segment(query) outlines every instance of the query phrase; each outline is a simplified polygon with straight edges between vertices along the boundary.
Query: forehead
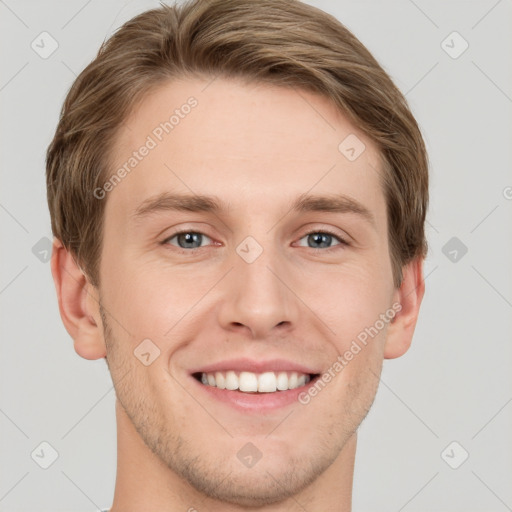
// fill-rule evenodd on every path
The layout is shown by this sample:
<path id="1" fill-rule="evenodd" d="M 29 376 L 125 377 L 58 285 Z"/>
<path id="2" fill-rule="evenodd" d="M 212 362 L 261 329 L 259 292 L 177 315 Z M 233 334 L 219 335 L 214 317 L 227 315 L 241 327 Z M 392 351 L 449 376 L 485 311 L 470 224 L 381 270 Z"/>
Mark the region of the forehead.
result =
<path id="1" fill-rule="evenodd" d="M 243 84 L 237 81 L 218 78 L 210 82 L 197 80 L 183 80 L 168 82 L 149 93 L 120 128 L 113 149 L 114 172 L 124 167 L 123 179 L 109 194 L 109 202 L 126 212 L 133 212 L 144 200 L 166 191 L 219 196 L 243 209 L 259 204 L 270 208 L 308 193 L 324 194 L 342 193 L 377 210 L 385 208 L 379 177 L 381 167 L 380 156 L 373 143 L 341 114 L 327 98 L 303 90 L 259 84 Z"/>

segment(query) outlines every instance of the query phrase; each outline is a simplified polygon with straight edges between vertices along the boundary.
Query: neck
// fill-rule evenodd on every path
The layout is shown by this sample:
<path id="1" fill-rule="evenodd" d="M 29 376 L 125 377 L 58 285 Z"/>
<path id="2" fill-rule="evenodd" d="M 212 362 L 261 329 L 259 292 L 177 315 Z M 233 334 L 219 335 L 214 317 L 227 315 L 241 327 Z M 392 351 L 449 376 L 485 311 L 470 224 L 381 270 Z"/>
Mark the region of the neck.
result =
<path id="1" fill-rule="evenodd" d="M 206 509 L 211 512 L 242 512 L 247 508 L 213 499 L 199 492 L 162 462 L 144 443 L 120 403 L 116 399 L 117 440 L 117 471 L 113 505 L 109 512 L 139 512 L 145 510 L 159 510 L 159 512 L 199 512 Z M 334 463 L 311 484 L 300 493 L 282 502 L 258 507 L 251 507 L 251 512 L 303 511 L 314 512 L 350 512 L 357 434 L 354 434 L 347 442 Z"/>

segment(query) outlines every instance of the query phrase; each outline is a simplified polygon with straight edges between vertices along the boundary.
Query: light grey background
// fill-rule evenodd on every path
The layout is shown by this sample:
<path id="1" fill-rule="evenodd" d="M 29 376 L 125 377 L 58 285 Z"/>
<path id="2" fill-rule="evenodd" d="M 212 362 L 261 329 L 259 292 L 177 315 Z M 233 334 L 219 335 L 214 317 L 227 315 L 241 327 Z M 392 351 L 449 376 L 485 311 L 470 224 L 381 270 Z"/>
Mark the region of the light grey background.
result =
<path id="1" fill-rule="evenodd" d="M 381 2 L 324 0 L 309 2 L 335 15 L 370 49 L 407 97 L 423 131 L 431 159 L 431 203 L 428 219 L 429 254 L 425 269 L 427 290 L 413 344 L 405 357 L 385 362 L 381 385 L 373 409 L 360 428 L 354 487 L 354 511 L 512 511 L 512 341 L 512 148 L 512 3 L 508 0 L 449 1 L 403 0 Z M 0 511 L 92 511 L 111 506 L 115 480 L 116 442 L 113 387 L 104 361 L 81 360 L 60 321 L 49 264 L 39 260 L 45 258 L 45 238 L 52 239 L 46 203 L 44 155 L 53 134 L 64 97 L 76 75 L 93 59 L 103 39 L 131 16 L 157 5 L 156 1 L 93 0 L 51 1 L 0 0 L 1 75 L 0 80 L 1 124 L 1 165 L 0 218 L 2 257 L 0 268 L 1 355 L 0 380 Z M 40 41 L 45 30 L 58 42 L 58 49 L 45 60 L 31 48 L 32 40 L 48 49 L 50 40 Z M 39 444 L 46 440 L 59 454 L 48 470 L 36 464 L 50 461 L 50 449 Z M 464 41 L 451 33 L 456 30 L 470 47 L 457 58 L 451 58 L 463 48 Z M 461 463 L 465 449 L 470 456 L 457 470 L 449 466 Z M 457 246 L 443 246 L 455 236 Z M 461 243 L 468 249 L 462 256 Z"/>

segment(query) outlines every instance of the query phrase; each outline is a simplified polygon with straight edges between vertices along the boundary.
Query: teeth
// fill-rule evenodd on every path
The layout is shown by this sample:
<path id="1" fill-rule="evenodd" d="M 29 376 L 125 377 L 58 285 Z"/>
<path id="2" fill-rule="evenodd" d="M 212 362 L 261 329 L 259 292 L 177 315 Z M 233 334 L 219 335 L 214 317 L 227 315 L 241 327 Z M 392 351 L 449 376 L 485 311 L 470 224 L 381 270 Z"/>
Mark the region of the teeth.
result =
<path id="1" fill-rule="evenodd" d="M 226 385 L 225 383 L 225 379 L 224 375 L 220 372 L 216 372 L 215 375 L 215 377 L 216 387 L 220 389 L 225 389 Z"/>
<path id="2" fill-rule="evenodd" d="M 258 378 L 258 392 L 275 392 L 277 388 L 277 380 L 276 376 L 274 372 L 265 372 L 267 373 L 260 374 Z"/>
<path id="3" fill-rule="evenodd" d="M 238 378 L 234 371 L 228 371 L 226 374 L 225 384 L 225 388 L 228 390 L 235 390 L 239 388 L 239 383 Z"/>
<path id="4" fill-rule="evenodd" d="M 286 373 L 287 372 L 281 372 L 277 375 L 276 384 L 277 390 L 287 390 L 288 388 L 288 377 Z"/>
<path id="5" fill-rule="evenodd" d="M 239 376 L 239 387 L 238 385 L 240 391 L 249 392 L 256 392 L 258 389 L 258 378 L 256 374 L 249 372 L 241 372 Z"/>
<path id="6" fill-rule="evenodd" d="M 218 371 L 214 373 L 201 373 L 201 382 L 205 385 L 230 390 L 238 390 L 242 392 L 253 392 L 267 393 L 279 391 L 284 391 L 297 388 L 306 385 L 310 380 L 310 376 L 305 374 L 294 372 L 266 372 L 259 374 L 243 371 L 238 373 L 234 371 L 230 371 L 222 372 Z"/>

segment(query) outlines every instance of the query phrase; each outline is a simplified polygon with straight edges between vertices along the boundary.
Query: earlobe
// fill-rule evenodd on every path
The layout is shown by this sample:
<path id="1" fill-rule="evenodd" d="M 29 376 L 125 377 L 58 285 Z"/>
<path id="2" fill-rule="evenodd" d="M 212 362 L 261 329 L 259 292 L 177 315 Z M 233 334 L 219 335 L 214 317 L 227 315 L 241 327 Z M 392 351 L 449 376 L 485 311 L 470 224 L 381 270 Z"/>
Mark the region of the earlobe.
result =
<path id="1" fill-rule="evenodd" d="M 425 286 L 423 276 L 423 258 L 418 258 L 403 267 L 403 278 L 401 286 L 395 291 L 393 304 L 400 304 L 400 309 L 388 327 L 387 337 L 384 350 L 384 357 L 388 359 L 392 359 L 403 355 L 410 347 L 419 313 L 420 306 L 425 292 Z"/>
<path id="2" fill-rule="evenodd" d="M 86 359 L 98 359 L 106 356 L 106 352 L 100 315 L 97 289 L 91 285 L 89 281 L 75 261 L 72 254 L 66 249 L 58 239 L 54 239 L 51 263 L 51 268 L 57 295 L 60 314 L 65 327 L 67 331 L 73 339 L 75 351 L 82 357 Z"/>

